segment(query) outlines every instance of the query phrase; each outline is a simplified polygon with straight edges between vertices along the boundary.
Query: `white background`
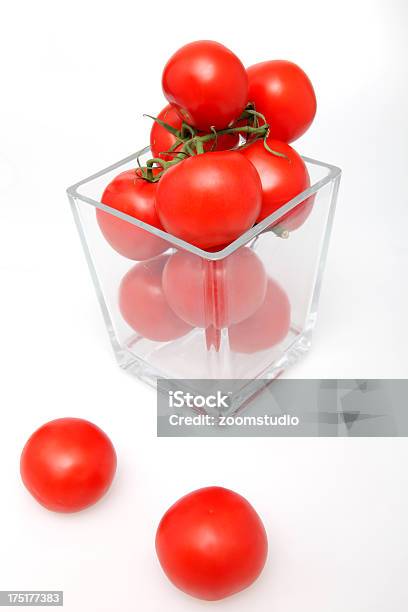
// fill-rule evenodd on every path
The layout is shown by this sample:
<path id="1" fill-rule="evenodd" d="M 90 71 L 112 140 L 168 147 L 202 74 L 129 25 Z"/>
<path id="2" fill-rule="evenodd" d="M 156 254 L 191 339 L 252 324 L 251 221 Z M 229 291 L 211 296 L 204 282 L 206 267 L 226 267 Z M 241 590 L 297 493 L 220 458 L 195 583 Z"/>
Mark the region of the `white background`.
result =
<path id="1" fill-rule="evenodd" d="M 408 120 L 407 55 L 408 12 L 405 0 L 269 2 L 159 2 L 117 1 L 23 2 L 8 0 L 3 6 L 0 28 L 0 200 L 1 425 L 0 430 L 0 589 L 64 589 L 66 610 L 71 612 L 196 611 L 213 608 L 218 611 L 335 612 L 402 612 L 408 608 L 407 443 L 405 439 L 157 439 L 155 433 L 155 393 L 116 368 L 64 191 L 66 186 L 142 147 L 148 140 L 149 123 L 142 112 L 157 113 L 163 105 L 160 80 L 163 63 L 179 45 L 201 37 L 219 40 L 234 50 L 247 65 L 266 59 L 285 58 L 298 62 L 309 74 L 317 91 L 319 110 L 311 130 L 295 145 L 301 153 L 339 165 L 344 172 L 320 305 L 320 315 L 311 354 L 288 373 L 287 377 L 408 377 L 407 205 Z M 183 493 L 208 484 L 228 486 L 248 497 L 263 518 L 270 538 L 270 561 L 256 586 L 228 600 L 210 604 L 189 598 L 171 586 L 161 573 L 154 552 L 154 531 L 164 510 Z M 18 463 L 23 442 L 43 421 L 62 416 L 82 416 L 96 422 L 112 437 L 120 457 L 117 478 L 108 496 L 95 507 L 75 516 L 48 513 L 33 501 L 19 482 Z"/>

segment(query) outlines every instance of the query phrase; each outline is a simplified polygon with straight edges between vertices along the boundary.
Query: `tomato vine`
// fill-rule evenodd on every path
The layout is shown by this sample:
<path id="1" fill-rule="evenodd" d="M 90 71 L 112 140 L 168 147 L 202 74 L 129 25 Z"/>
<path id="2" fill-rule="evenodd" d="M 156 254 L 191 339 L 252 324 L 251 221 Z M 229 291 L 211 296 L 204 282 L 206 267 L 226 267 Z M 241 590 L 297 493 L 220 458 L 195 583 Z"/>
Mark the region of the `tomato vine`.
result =
<path id="1" fill-rule="evenodd" d="M 158 182 L 165 171 L 189 157 L 205 153 L 204 144 L 214 141 L 210 151 L 215 149 L 219 137 L 224 135 L 233 134 L 246 135 L 246 140 L 236 149 L 243 149 L 258 140 L 262 139 L 266 150 L 271 154 L 280 157 L 287 158 L 284 154 L 270 148 L 267 143 L 270 127 L 263 115 L 255 110 L 254 105 L 250 103 L 239 118 L 228 128 L 217 130 L 213 127 L 209 133 L 200 133 L 192 126 L 183 121 L 182 126 L 178 129 L 156 117 L 149 115 L 145 115 L 175 136 L 175 141 L 171 148 L 163 152 L 167 157 L 173 155 L 173 159 L 167 160 L 157 157 L 150 158 L 142 168 L 138 158 L 138 175 L 150 183 Z"/>

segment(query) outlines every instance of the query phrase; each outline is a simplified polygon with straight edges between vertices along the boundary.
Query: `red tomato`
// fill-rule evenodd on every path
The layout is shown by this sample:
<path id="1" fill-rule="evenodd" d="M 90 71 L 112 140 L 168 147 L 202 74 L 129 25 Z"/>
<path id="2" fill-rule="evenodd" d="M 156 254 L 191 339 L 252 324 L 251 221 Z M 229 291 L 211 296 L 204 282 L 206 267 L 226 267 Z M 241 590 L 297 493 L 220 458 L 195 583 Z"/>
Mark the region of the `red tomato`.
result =
<path id="1" fill-rule="evenodd" d="M 246 106 L 248 97 L 248 78 L 244 67 L 239 58 L 223 45 L 213 41 L 198 41 L 186 45 L 179 49 L 169 60 L 164 69 L 162 83 L 164 94 L 167 100 L 176 107 L 181 117 L 189 124 L 208 133 L 212 126 L 218 129 L 225 128 L 240 116 Z"/>
<path id="2" fill-rule="evenodd" d="M 174 158 L 174 154 L 164 154 L 176 143 L 176 136 L 174 135 L 165 128 L 154 122 L 150 135 L 150 144 L 153 157 L 159 157 L 165 160 L 170 160 Z M 204 151 L 211 151 L 214 145 L 214 150 L 228 150 L 234 148 L 239 142 L 239 134 L 227 134 L 218 136 L 215 146 L 213 141 L 204 142 Z M 169 104 L 159 113 L 158 118 L 180 131 L 182 124 L 182 120 L 175 108 Z M 177 152 L 183 147 L 180 145 L 173 150 Z"/>
<path id="3" fill-rule="evenodd" d="M 259 214 L 261 207 L 262 191 L 260 179 L 253 165 L 247 161 L 241 153 L 233 151 L 206 153 L 189 158 L 168 169 L 160 179 L 156 199 L 156 209 L 161 222 L 168 232 L 203 249 L 224 245 L 233 241 L 253 225 Z"/>
<path id="4" fill-rule="evenodd" d="M 102 203 L 160 229 L 163 229 L 155 209 L 155 197 L 158 183 L 150 183 L 142 178 L 139 170 L 128 170 L 118 175 L 106 188 L 101 199 Z M 143 229 L 135 226 L 104 211 L 97 209 L 96 214 L 99 226 L 105 238 L 112 247 L 123 256 L 133 260 L 142 260 L 149 259 L 165 251 L 169 246 L 167 242 Z"/>
<path id="5" fill-rule="evenodd" d="M 163 153 L 167 151 L 173 146 L 176 141 L 176 136 L 174 135 L 156 122 L 154 122 L 151 129 L 150 136 L 150 144 L 152 155 L 155 158 L 159 157 L 165 160 L 171 160 L 175 156 L 171 154 L 167 155 Z M 162 120 L 178 130 L 180 130 L 182 125 L 182 121 L 176 109 L 172 105 L 167 104 L 158 115 L 158 119 Z M 181 146 L 179 146 L 173 151 L 177 152 L 180 150 Z"/>
<path id="6" fill-rule="evenodd" d="M 254 166 L 258 172 L 262 185 L 262 208 L 257 220 L 258 222 L 277 210 L 283 205 L 310 186 L 310 180 L 306 166 L 302 159 L 291 146 L 283 142 L 274 140 L 269 137 L 266 142 L 271 149 L 284 154 L 286 158 L 279 157 L 266 150 L 262 141 L 258 141 L 251 145 L 241 150 L 241 154 L 245 156 Z M 309 198 L 297 206 L 291 211 L 278 220 L 276 224 L 288 230 L 294 230 L 301 226 L 310 213 L 313 203 L 313 198 Z"/>
<path id="7" fill-rule="evenodd" d="M 316 111 L 316 99 L 313 87 L 308 77 L 302 69 L 292 62 L 281 60 L 274 60 L 259 63 L 247 68 L 249 87 L 248 100 L 255 104 L 256 110 L 264 115 L 270 127 L 270 136 L 275 139 L 290 142 L 297 139 L 306 131 L 313 121 Z"/>
<path id="8" fill-rule="evenodd" d="M 223 260 L 215 261 L 208 261 L 185 251 L 180 251 L 172 255 L 167 262 L 163 274 L 163 290 L 169 304 L 178 316 L 192 325 L 206 328 L 212 325 L 218 329 L 249 317 L 262 304 L 266 294 L 267 278 L 262 262 L 253 251 L 247 248 L 241 248 Z"/>
<path id="9" fill-rule="evenodd" d="M 29 439 L 22 451 L 20 469 L 24 485 L 37 501 L 48 509 L 57 512 L 76 512 L 96 503 L 108 490 L 113 480 L 116 468 L 116 455 L 113 445 L 104 432 L 95 425 L 85 420 L 76 418 L 62 418 L 47 423 L 38 429 Z"/>
<path id="10" fill-rule="evenodd" d="M 290 327 L 291 315 L 291 309 L 289 300 L 287 294 L 280 285 L 273 280 L 269 278 L 265 299 L 261 307 L 251 316 L 247 319 L 237 324 L 230 326 L 228 332 L 231 349 L 236 352 L 249 353 L 253 353 L 271 348 L 283 340 L 287 335 Z"/>
<path id="11" fill-rule="evenodd" d="M 268 546 L 266 533 L 260 517 L 246 499 L 231 490 L 219 487 L 208 487 L 193 492 L 181 498 L 165 513 L 158 527 L 156 538 L 156 550 L 161 565 L 169 580 L 181 590 L 197 598 L 208 600 L 218 600 L 229 596 L 250 586 L 260 574 L 266 561 Z"/>
<path id="12" fill-rule="evenodd" d="M 191 331 L 191 326 L 177 317 L 166 301 L 162 287 L 162 272 L 168 257 L 160 256 L 151 260 L 137 264 L 130 269 L 121 281 L 119 292 L 119 305 L 122 316 L 131 327 L 142 336 L 151 340 L 166 342 L 182 336 Z"/>

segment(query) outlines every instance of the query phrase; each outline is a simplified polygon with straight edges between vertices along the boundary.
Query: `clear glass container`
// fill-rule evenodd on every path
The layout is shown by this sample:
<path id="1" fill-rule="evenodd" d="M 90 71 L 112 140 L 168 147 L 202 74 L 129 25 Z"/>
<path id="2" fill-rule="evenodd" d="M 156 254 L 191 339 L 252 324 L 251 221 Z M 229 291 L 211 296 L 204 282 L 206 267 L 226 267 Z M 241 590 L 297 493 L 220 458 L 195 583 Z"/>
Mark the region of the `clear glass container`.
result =
<path id="1" fill-rule="evenodd" d="M 182 379 L 235 379 L 243 381 L 275 378 L 309 350 L 317 314 L 319 297 L 341 172 L 337 167 L 304 157 L 311 180 L 311 186 L 222 250 L 215 252 L 205 251 L 101 203 L 100 198 L 106 186 L 120 172 L 137 167 L 137 158 L 147 159 L 150 151 L 146 148 L 73 185 L 67 191 L 111 342 L 119 365 L 150 384 L 156 384 L 157 378 Z M 142 256 L 151 258 L 138 261 L 119 253 L 109 232 L 102 233 L 101 216 L 106 220 L 108 228 L 118 229 L 128 245 L 142 236 L 148 248 Z M 297 229 L 287 232 L 286 228 L 296 226 L 299 213 L 304 222 Z M 119 245 L 119 250 L 132 257 L 140 256 Z"/>

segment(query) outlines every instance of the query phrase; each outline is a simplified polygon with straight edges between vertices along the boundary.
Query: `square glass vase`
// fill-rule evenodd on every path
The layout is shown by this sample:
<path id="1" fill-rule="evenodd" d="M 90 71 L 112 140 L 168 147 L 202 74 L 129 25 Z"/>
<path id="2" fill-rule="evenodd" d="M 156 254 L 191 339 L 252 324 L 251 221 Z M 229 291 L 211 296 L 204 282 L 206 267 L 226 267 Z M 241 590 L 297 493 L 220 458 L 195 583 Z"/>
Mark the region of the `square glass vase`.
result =
<path id="1" fill-rule="evenodd" d="M 137 158 L 142 162 L 150 156 L 146 148 L 100 171 L 68 188 L 67 192 L 110 339 L 119 365 L 141 379 L 155 386 L 158 378 L 185 380 L 215 379 L 242 380 L 243 386 L 253 381 L 276 378 L 309 350 L 317 315 L 319 298 L 341 173 L 340 168 L 303 156 L 312 185 L 220 251 L 206 251 L 101 203 L 101 198 L 105 188 L 119 173 L 137 168 Z"/>

